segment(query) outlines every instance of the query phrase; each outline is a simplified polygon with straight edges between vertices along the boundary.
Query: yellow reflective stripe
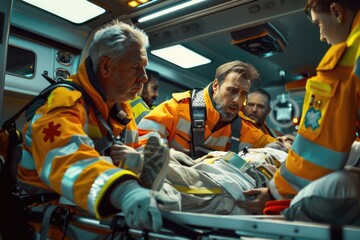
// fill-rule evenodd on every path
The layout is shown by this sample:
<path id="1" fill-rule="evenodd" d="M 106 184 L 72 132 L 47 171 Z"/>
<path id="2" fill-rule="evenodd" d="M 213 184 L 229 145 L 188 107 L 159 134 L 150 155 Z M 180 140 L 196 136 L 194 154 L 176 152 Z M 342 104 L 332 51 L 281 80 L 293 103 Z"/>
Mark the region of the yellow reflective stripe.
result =
<path id="1" fill-rule="evenodd" d="M 268 170 L 261 166 L 260 165 L 257 169 L 266 176 L 269 180 L 272 179 L 272 175 Z"/>
<path id="2" fill-rule="evenodd" d="M 93 203 L 88 203 L 89 211 L 95 214 L 96 218 L 100 219 L 106 217 L 101 215 L 98 210 L 99 210 L 100 201 L 101 201 L 105 194 L 112 185 L 115 182 L 120 178 L 124 177 L 125 176 L 131 176 L 135 179 L 139 179 L 138 178 L 133 172 L 127 170 L 119 169 L 117 169 L 121 171 L 118 171 L 110 176 L 109 177 L 103 184 L 101 188 L 97 192 L 97 198 L 96 196 Z"/>
<path id="3" fill-rule="evenodd" d="M 222 189 L 220 188 L 201 188 L 187 187 L 179 185 L 172 185 L 174 188 L 183 193 L 192 194 L 204 195 L 209 194 L 222 194 Z"/>

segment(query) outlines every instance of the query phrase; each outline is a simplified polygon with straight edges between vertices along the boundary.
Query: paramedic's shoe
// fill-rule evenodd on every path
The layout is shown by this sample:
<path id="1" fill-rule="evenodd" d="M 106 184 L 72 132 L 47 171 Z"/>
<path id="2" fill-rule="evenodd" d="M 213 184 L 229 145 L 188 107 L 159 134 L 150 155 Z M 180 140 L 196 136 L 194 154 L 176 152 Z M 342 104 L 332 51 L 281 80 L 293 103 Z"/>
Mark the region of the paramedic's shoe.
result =
<path id="1" fill-rule="evenodd" d="M 159 191 L 163 185 L 166 175 L 168 171 L 169 159 L 169 149 L 166 145 L 160 144 L 159 139 L 155 137 L 150 137 L 147 143 L 144 148 L 143 155 L 144 156 L 143 161 L 143 167 L 140 176 L 140 180 L 142 184 L 145 188 L 151 189 L 155 191 Z"/>

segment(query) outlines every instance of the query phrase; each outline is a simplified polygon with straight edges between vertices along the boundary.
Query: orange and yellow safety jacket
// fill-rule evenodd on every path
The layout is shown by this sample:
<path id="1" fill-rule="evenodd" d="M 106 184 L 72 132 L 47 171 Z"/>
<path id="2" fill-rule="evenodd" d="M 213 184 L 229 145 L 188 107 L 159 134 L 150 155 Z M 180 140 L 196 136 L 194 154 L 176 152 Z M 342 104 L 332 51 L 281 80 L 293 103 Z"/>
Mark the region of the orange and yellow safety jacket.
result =
<path id="1" fill-rule="evenodd" d="M 305 98 L 303 105 L 303 116 L 301 120 L 297 136 L 290 151 L 285 165 L 278 170 L 270 184 L 270 190 L 273 196 L 278 199 L 283 198 L 290 198 L 312 181 L 332 172 L 342 169 L 346 163 L 351 146 L 356 137 L 355 133 L 357 129 L 356 122 L 359 121 L 360 109 L 360 12 L 358 12 L 354 20 L 350 34 L 345 42 L 334 45 L 330 47 L 317 68 L 317 75 L 307 81 Z"/>
<path id="2" fill-rule="evenodd" d="M 143 117 L 147 115 L 151 110 L 149 107 L 142 98 L 141 96 L 136 96 L 134 99 L 129 101 L 130 104 L 132 108 L 133 114 L 134 117 L 137 124 L 139 124 L 139 123 Z"/>
<path id="3" fill-rule="evenodd" d="M 24 127 L 23 155 L 18 168 L 18 181 L 20 185 L 25 186 L 30 193 L 56 192 L 99 218 L 109 216 L 119 211 L 110 204 L 109 197 L 110 190 L 126 179 L 138 179 L 133 172 L 121 169 L 114 165 L 110 157 L 100 155 L 94 148 L 94 142 L 106 136 L 107 132 L 94 113 L 93 109 L 82 98 L 81 92 L 64 87 L 58 87 L 50 93 L 46 103 L 37 110 L 34 116 Z M 96 76 L 92 69 L 92 64 L 89 58 L 79 66 L 77 74 L 71 76 L 70 80 L 80 85 L 91 98 L 105 121 L 107 121 L 115 136 L 119 135 L 126 126 L 109 115 L 110 109 L 101 90 L 94 87 L 97 81 Z M 138 140 L 135 120 L 130 120 L 130 135 L 135 134 L 127 139 L 134 139 L 133 143 L 128 140 L 127 144 L 135 148 L 140 147 Z M 119 105 L 128 117 L 132 118 L 132 111 L 129 103 L 123 103 Z"/>
<path id="4" fill-rule="evenodd" d="M 281 136 L 284 134 L 279 131 L 274 129 L 269 128 L 269 127 L 265 122 L 262 127 L 260 129 L 266 134 L 276 138 L 276 137 Z"/>
<path id="5" fill-rule="evenodd" d="M 172 99 L 164 102 L 158 106 L 142 119 L 138 126 L 140 140 L 145 142 L 151 135 L 158 135 L 172 148 L 190 155 L 191 146 L 190 145 L 192 140 L 191 135 L 191 119 L 190 110 L 191 94 L 189 90 L 185 92 L 172 94 Z M 204 147 L 208 149 L 220 151 L 228 151 L 230 147 L 232 130 L 230 123 L 215 131 L 213 130 L 220 122 L 220 114 L 215 108 L 212 101 L 211 84 L 205 88 L 203 92 L 206 109 L 206 120 L 204 128 Z M 239 141 L 239 151 L 246 147 L 258 148 L 263 147 L 267 144 L 276 141 L 272 136 L 266 135 L 260 130 L 256 128 L 252 120 L 246 117 L 240 111 L 239 118 L 235 120 L 241 121 L 241 131 L 240 138 L 236 141 Z"/>

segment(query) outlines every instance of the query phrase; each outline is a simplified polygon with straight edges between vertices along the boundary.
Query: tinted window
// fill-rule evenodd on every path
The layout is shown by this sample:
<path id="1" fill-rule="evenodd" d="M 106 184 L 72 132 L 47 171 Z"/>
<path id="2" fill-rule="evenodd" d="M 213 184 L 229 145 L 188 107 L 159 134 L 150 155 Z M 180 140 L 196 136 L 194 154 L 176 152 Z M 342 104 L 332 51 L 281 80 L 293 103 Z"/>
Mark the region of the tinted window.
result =
<path id="1" fill-rule="evenodd" d="M 9 45 L 7 56 L 8 54 L 7 61 L 6 72 L 12 74 L 19 75 L 23 77 L 29 78 L 33 78 L 35 73 L 35 53 L 30 51 L 13 46 Z"/>

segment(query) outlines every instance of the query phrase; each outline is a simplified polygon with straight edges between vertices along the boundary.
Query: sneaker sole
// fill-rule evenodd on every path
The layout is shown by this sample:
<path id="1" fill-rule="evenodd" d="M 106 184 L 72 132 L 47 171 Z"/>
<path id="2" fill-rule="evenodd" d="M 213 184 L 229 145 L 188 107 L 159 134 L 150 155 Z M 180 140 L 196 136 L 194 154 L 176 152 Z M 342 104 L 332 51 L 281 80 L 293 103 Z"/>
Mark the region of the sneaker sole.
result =
<path id="1" fill-rule="evenodd" d="M 144 158 L 143 168 L 140 177 L 142 183 L 145 188 L 151 189 L 155 191 L 159 191 L 163 184 L 168 170 L 169 160 L 169 150 L 167 146 L 161 145 L 156 137 L 150 137 L 147 143 L 144 148 L 143 154 Z"/>

